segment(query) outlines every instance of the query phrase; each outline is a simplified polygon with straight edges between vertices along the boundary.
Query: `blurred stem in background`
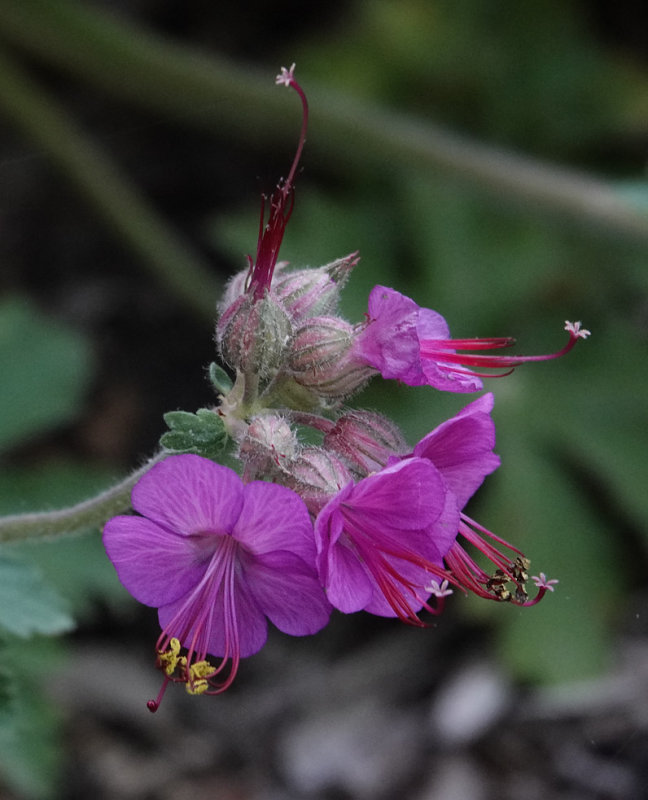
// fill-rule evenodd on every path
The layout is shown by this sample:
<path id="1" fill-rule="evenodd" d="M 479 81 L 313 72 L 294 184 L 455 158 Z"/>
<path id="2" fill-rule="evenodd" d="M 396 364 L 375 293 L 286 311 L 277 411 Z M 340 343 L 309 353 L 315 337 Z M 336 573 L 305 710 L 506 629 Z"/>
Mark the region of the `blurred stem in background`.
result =
<path id="1" fill-rule="evenodd" d="M 218 287 L 204 259 L 161 218 L 129 180 L 101 149 L 88 138 L 53 99 L 45 94 L 0 48 L 0 104 L 6 117 L 11 118 L 31 140 L 44 150 L 61 171 L 94 206 L 104 219 L 124 240 L 163 284 L 194 311 L 213 319 Z"/>
<path id="2" fill-rule="evenodd" d="M 141 476 L 168 454 L 162 451 L 148 460 L 146 464 L 118 483 L 94 497 L 64 509 L 42 512 L 0 516 L 0 543 L 19 542 L 32 539 L 45 539 L 78 534 L 101 528 L 108 518 L 126 511 L 131 507 L 131 491 Z"/>
<path id="3" fill-rule="evenodd" d="M 272 90 L 271 77 L 213 56 L 205 55 L 71 0 L 29 0 L 4 0 L 0 6 L 0 37 L 52 66 L 58 67 L 124 100 L 161 112 L 191 125 L 215 131 L 220 136 L 239 136 L 251 141 L 258 137 L 259 119 L 263 120 L 264 136 L 276 138 L 291 135 L 295 126 L 292 99 Z M 469 141 L 430 123 L 374 107 L 353 98 L 309 87 L 313 110 L 309 145 L 330 160 L 356 167 L 393 164 L 452 173 L 510 200 L 542 205 L 559 216 L 607 230 L 613 234 L 648 245 L 648 215 L 637 210 L 605 182 L 572 171 Z M 14 102 L 7 109 L 17 116 L 21 105 L 20 93 L 25 92 L 25 104 L 34 92 L 23 80 L 14 86 Z M 186 265 L 197 279 L 202 269 L 184 252 Z M 40 142 L 56 155 L 54 138 L 41 137 Z M 108 203 L 108 196 L 92 190 L 98 204 Z M 166 273 L 167 258 L 161 258 L 159 269 Z M 148 226 L 153 233 L 155 222 L 148 211 Z M 121 204 L 118 188 L 112 200 Z M 87 187 L 95 185 L 90 176 Z"/>

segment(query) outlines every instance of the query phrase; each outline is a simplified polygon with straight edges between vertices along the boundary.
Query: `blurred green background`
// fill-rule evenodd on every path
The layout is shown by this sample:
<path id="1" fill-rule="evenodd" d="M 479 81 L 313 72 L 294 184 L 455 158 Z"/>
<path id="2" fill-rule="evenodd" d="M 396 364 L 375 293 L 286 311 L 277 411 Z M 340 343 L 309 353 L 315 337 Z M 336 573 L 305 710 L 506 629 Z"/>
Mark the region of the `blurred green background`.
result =
<path id="1" fill-rule="evenodd" d="M 348 319 L 360 320 L 373 284 L 390 285 L 444 314 L 455 337 L 515 335 L 522 353 L 548 352 L 562 347 L 564 319 L 580 319 L 593 335 L 564 360 L 523 367 L 509 378 L 491 381 L 502 464 L 468 512 L 530 555 L 533 569 L 561 579 L 558 591 L 533 610 L 503 608 L 456 596 L 457 613 L 493 630 L 493 650 L 518 681 L 556 683 L 597 675 L 611 666 L 617 637 L 635 614 L 634 599 L 645 590 L 648 541 L 646 354 L 648 339 L 648 37 L 644 8 L 632 3 L 488 0 L 371 0 L 304 7 L 303 3 L 114 2 L 58 0 L 3 0 L 0 4 L 0 449 L 0 507 L 5 513 L 63 506 L 120 477 L 154 450 L 168 409 L 194 410 L 212 401 L 204 371 L 213 355 L 212 324 L 220 287 L 256 247 L 259 199 L 289 167 L 299 127 L 298 99 L 272 84 L 279 67 L 293 62 L 312 107 L 309 135 L 282 256 L 294 265 L 319 265 L 358 249 L 363 257 L 343 297 Z M 0 614 L 0 649 L 34 647 L 36 683 L 64 650 L 41 637 L 131 609 L 94 536 L 60 543 L 3 548 L 0 569 L 26 571 L 1 597 L 6 609 L 38 597 L 19 642 L 9 615 Z M 48 796 L 56 758 L 49 747 L 57 714 L 36 703 L 14 658 L 6 657 L 0 769 L 27 796 Z M 471 398 L 375 383 L 353 402 L 393 414 L 413 442 Z M 36 718 L 43 750 L 25 748 Z"/>

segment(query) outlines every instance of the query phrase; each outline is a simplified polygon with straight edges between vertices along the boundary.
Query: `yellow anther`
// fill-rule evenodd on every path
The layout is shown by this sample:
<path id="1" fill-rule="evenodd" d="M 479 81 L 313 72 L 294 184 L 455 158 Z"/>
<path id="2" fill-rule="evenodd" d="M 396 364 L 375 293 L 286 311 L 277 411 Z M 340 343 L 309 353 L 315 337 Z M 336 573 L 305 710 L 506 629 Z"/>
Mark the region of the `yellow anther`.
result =
<path id="1" fill-rule="evenodd" d="M 215 669 L 206 659 L 198 662 L 193 663 L 189 668 L 185 686 L 187 692 L 192 695 L 198 695 L 204 693 L 209 687 L 209 683 L 207 679 L 215 673 Z"/>
<path id="2" fill-rule="evenodd" d="M 179 663 L 182 665 L 182 661 L 187 659 L 185 659 L 179 655 L 181 646 L 179 640 L 176 638 L 172 638 L 169 643 L 169 648 L 165 651 L 158 651 L 158 664 L 164 671 L 167 677 L 171 677 L 174 673 Z"/>
<path id="3" fill-rule="evenodd" d="M 213 666 L 208 661 L 204 660 L 192 664 L 190 670 L 191 680 L 208 678 L 215 671 Z"/>
<path id="4" fill-rule="evenodd" d="M 208 688 L 208 681 L 205 679 L 200 679 L 193 682 L 187 682 L 185 686 L 187 692 L 191 695 L 198 695 L 204 693 Z"/>

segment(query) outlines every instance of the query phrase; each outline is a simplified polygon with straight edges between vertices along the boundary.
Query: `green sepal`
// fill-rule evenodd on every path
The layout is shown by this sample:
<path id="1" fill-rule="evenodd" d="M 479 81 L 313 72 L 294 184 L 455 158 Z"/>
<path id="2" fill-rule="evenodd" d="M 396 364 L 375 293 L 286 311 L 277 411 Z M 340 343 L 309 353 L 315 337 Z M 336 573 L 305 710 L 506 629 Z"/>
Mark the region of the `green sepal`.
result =
<path id="1" fill-rule="evenodd" d="M 170 430 L 163 434 L 160 440 L 160 445 L 166 450 L 174 454 L 193 453 L 214 460 L 218 460 L 226 445 L 228 437 L 222 420 L 215 412 L 202 407 L 195 414 L 183 411 L 174 411 L 164 414 L 164 420 Z"/>
<path id="2" fill-rule="evenodd" d="M 233 383 L 226 371 L 215 362 L 213 362 L 209 365 L 208 372 L 209 380 L 216 391 L 224 395 L 229 393 L 233 387 Z"/>

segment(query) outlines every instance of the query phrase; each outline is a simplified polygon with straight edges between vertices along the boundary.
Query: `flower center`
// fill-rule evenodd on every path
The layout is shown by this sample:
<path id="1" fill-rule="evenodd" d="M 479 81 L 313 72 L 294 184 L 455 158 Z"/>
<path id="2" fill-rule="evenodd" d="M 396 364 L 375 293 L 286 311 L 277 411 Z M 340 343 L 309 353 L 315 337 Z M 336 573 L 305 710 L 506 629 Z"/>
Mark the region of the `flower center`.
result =
<path id="1" fill-rule="evenodd" d="M 236 675 L 240 659 L 240 642 L 236 603 L 236 579 L 239 544 L 231 535 L 203 536 L 214 550 L 201 581 L 181 601 L 172 618 L 164 627 L 156 646 L 157 654 L 156 665 L 164 674 L 164 681 L 158 697 L 146 704 L 152 712 L 157 710 L 169 682 L 185 684 L 186 691 L 191 694 L 219 694 L 230 686 Z M 210 648 L 210 638 L 218 616 L 222 616 L 216 626 L 224 631 L 224 650 L 219 665 L 213 666 L 207 658 Z M 229 671 L 225 677 L 220 677 L 229 664 Z M 215 549 L 212 541 L 215 537 L 217 541 Z"/>

